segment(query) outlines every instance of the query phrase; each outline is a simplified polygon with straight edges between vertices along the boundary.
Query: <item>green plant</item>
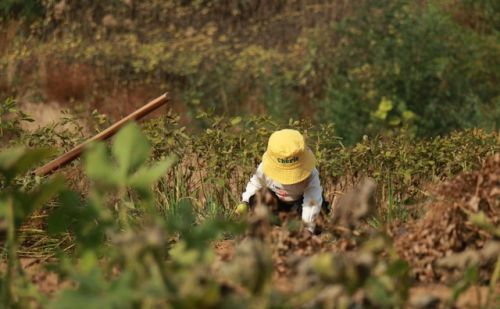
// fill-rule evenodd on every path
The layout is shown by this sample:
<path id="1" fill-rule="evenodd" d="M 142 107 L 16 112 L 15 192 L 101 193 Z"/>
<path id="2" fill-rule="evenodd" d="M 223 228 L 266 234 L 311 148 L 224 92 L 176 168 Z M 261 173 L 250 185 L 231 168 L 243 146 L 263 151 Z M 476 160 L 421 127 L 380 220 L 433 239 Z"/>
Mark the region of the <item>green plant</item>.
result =
<path id="1" fill-rule="evenodd" d="M 453 21 L 446 9 L 437 2 L 431 1 L 424 5 L 401 0 L 383 2 L 361 1 L 356 10 L 332 26 L 334 36 L 330 39 L 339 44 L 334 50 L 329 66 L 332 70 L 322 105 L 322 119 L 334 121 L 340 134 L 350 143 L 356 142 L 365 134 L 380 132 L 389 132 L 403 128 L 419 136 L 431 136 L 444 133 L 454 129 L 480 126 L 495 129 L 498 125 L 497 97 L 489 86 L 495 73 L 488 68 L 489 58 L 487 54 L 495 50 L 487 36 L 481 38 L 474 32 Z M 332 44 L 327 40 L 323 40 L 325 45 Z M 477 63 L 473 67 L 467 63 Z"/>
<path id="2" fill-rule="evenodd" d="M 33 298 L 39 301 L 44 301 L 42 296 L 33 292 L 32 284 L 23 275 L 17 253 L 20 239 L 18 229 L 25 221 L 29 219 L 31 214 L 53 198 L 64 189 L 64 180 L 60 177 L 56 177 L 27 191 L 18 183 L 19 178 L 50 153 L 46 150 L 30 150 L 23 148 L 12 148 L 0 152 L 0 233 L 6 235 L 6 241 L 1 253 L 7 260 L 7 266 L 0 280 L 0 303 L 8 307 L 23 307 Z"/>
<path id="3" fill-rule="evenodd" d="M 450 301 L 453 305 L 458 299 L 458 297 L 470 287 L 478 282 L 479 276 L 479 269 L 477 265 L 472 265 L 466 268 L 464 274 L 463 279 L 462 279 L 453 286 L 453 292 Z"/>
<path id="4" fill-rule="evenodd" d="M 33 122 L 33 119 L 28 115 L 19 109 L 15 100 L 11 98 L 8 98 L 1 103 L 0 108 L 0 140 L 7 142 L 14 139 L 18 138 L 22 135 L 23 131 L 21 126 L 22 122 Z"/>
<path id="5" fill-rule="evenodd" d="M 493 271 L 491 276 L 489 289 L 488 293 L 488 297 L 486 305 L 487 309 L 494 301 L 498 301 L 498 294 L 495 300 L 494 298 L 496 294 L 495 289 L 497 285 L 498 280 L 500 276 L 500 257 L 498 257 L 495 266 L 494 271 Z"/>
<path id="6" fill-rule="evenodd" d="M 393 191 L 393 183 L 390 175 L 389 174 L 387 188 L 388 192 L 387 203 L 388 203 L 387 208 L 386 223 L 390 225 L 392 223 L 396 220 L 403 222 L 408 218 L 408 212 L 404 209 L 404 205 L 398 200 Z"/>
<path id="7" fill-rule="evenodd" d="M 13 18 L 26 18 L 31 19 L 43 16 L 44 12 L 44 7 L 41 0 L 30 0 L 26 1 L 14 0 L 4 0 L 0 5 L 0 17 L 6 19 Z"/>
<path id="8" fill-rule="evenodd" d="M 82 203 L 71 193 L 61 196 L 61 206 L 54 210 L 49 220 L 49 231 L 55 235 L 69 230 L 75 238 L 76 249 L 72 257 L 60 253 L 58 264 L 54 266 L 61 276 L 77 283 L 78 289 L 63 290 L 49 305 L 55 308 L 66 308 L 70 303 L 73 308 L 84 308 L 91 304 L 103 308 L 170 305 L 177 306 L 210 306 L 228 301 L 220 297 L 221 285 L 206 271 L 214 255 L 208 247 L 211 241 L 224 233 L 237 232 L 240 227 L 220 217 L 199 221 L 189 200 L 180 198 L 167 205 L 157 204 L 154 195 L 154 184 L 163 177 L 175 161 L 174 157 L 167 158 L 149 167 L 145 165 L 151 149 L 147 140 L 135 124 L 130 124 L 121 130 L 114 139 L 111 149 L 112 157 L 108 154 L 106 146 L 102 143 L 90 147 L 85 156 L 85 169 L 93 184 L 86 200 Z M 113 269 L 119 269 L 118 274 L 113 274 Z"/>

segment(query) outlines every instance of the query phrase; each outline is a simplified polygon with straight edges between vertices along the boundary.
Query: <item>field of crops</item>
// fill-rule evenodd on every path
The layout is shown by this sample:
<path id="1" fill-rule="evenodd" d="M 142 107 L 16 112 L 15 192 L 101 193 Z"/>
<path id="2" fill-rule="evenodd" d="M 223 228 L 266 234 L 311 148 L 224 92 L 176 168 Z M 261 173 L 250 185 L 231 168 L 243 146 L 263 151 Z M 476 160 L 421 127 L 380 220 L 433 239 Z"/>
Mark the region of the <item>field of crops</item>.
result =
<path id="1" fill-rule="evenodd" d="M 104 1 L 4 0 L 0 4 L 0 308 L 470 308 L 500 308 L 500 135 L 498 1 L 485 0 L 376 1 L 306 0 L 234 0 Z M 255 207 L 247 213 L 236 212 L 243 190 L 261 160 L 272 132 L 285 128 L 300 130 L 316 158 L 323 194 L 333 210 L 316 218 L 316 233 L 309 232 L 298 214 L 275 211 L 278 205 L 268 193 L 258 192 Z M 81 157 L 48 175 L 36 175 L 33 171 L 101 131 L 167 89 L 171 97 L 166 105 L 139 122 L 130 122 L 108 140 L 88 144 Z"/>

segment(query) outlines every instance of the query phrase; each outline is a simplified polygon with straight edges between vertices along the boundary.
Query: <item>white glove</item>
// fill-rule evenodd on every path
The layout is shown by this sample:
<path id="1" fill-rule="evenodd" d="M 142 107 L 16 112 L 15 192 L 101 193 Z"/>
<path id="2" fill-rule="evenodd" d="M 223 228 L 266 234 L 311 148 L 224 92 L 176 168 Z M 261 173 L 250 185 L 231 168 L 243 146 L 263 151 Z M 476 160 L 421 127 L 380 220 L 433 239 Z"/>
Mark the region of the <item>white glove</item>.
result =
<path id="1" fill-rule="evenodd" d="M 312 233 L 314 233 L 316 216 L 317 216 L 321 209 L 319 206 L 313 205 L 315 206 L 303 206 L 302 211 L 302 220 L 305 224 L 308 230 Z"/>

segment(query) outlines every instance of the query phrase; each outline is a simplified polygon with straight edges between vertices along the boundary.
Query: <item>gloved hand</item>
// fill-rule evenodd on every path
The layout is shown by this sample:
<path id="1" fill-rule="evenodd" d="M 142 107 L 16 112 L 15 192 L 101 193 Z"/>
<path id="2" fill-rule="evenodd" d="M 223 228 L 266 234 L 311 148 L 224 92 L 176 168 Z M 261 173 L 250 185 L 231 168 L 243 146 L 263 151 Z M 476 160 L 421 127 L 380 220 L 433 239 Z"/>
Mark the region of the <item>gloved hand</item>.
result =
<path id="1" fill-rule="evenodd" d="M 303 206 L 302 211 L 302 220 L 306 226 L 307 229 L 312 233 L 314 233 L 315 225 L 315 220 L 321 209 L 320 206 L 313 205 L 315 206 Z"/>
<path id="2" fill-rule="evenodd" d="M 241 216 L 242 215 L 244 215 L 248 213 L 248 204 L 243 202 L 239 204 L 238 204 L 235 211 L 236 213 L 237 214 Z"/>

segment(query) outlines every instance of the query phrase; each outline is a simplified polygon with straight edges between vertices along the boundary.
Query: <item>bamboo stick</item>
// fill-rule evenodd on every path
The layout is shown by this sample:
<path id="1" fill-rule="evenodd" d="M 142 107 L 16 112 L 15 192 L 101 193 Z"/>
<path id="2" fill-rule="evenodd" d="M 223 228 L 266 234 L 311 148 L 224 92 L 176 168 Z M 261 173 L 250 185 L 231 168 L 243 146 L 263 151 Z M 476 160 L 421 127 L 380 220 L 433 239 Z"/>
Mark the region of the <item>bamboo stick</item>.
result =
<path id="1" fill-rule="evenodd" d="M 150 113 L 168 102 L 168 94 L 166 93 L 149 102 L 148 103 L 125 117 L 98 134 L 78 145 L 69 151 L 53 160 L 41 167 L 35 170 L 35 174 L 38 176 L 44 176 L 72 161 L 80 156 L 86 146 L 90 143 L 95 141 L 106 140 L 112 136 L 124 125 L 128 122 L 134 120 L 139 120 Z"/>

